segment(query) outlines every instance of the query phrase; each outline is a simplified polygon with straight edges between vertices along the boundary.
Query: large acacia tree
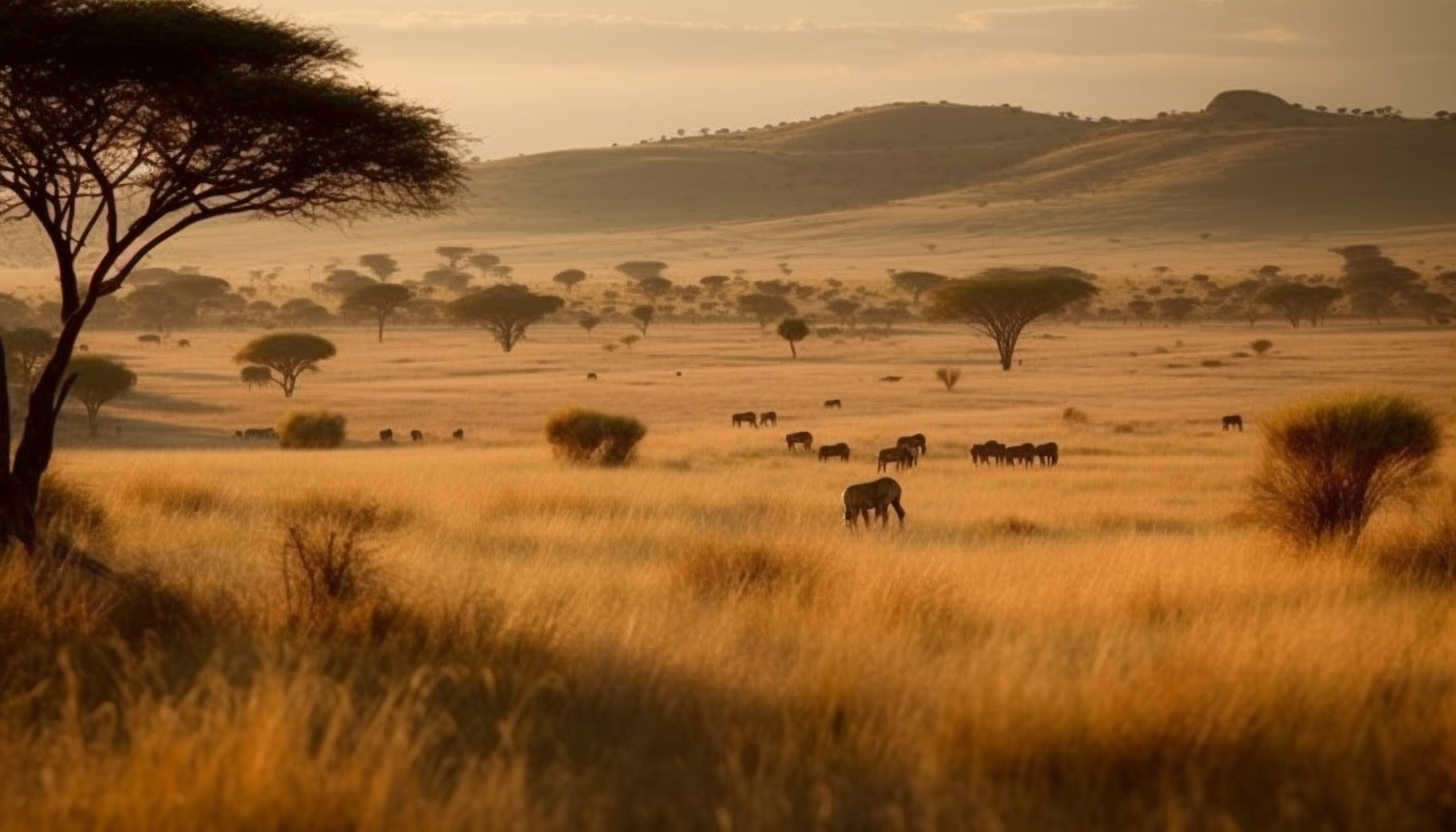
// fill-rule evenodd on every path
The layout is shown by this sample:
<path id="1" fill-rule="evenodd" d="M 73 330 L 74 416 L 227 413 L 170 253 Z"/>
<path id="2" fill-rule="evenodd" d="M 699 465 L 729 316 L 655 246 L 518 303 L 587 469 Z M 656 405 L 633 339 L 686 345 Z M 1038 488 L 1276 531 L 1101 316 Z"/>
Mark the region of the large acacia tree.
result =
<path id="1" fill-rule="evenodd" d="M 376 283 L 355 290 L 345 297 L 339 309 L 343 313 L 372 317 L 377 323 L 378 341 L 382 343 L 385 325 L 388 318 L 398 308 L 404 305 L 414 297 L 413 291 L 403 285 L 383 283 Z"/>
<path id="2" fill-rule="evenodd" d="M 352 53 L 326 32 L 269 19 L 253 11 L 215 8 L 197 0 L 0 0 L 0 220 L 29 220 L 54 256 L 59 297 L 57 346 L 36 377 L 21 438 L 11 459 L 8 423 L 0 428 L 0 507 L 0 540 L 16 536 L 28 549 L 34 546 L 33 508 L 53 451 L 56 419 L 75 375 L 67 371 L 79 335 L 98 302 L 121 289 L 134 268 L 166 241 L 205 220 L 242 215 L 345 221 L 371 213 L 416 214 L 444 210 L 463 184 L 463 137 L 433 111 L 404 102 L 351 78 Z"/>
<path id="3" fill-rule="evenodd" d="M 1063 310 L 1072 304 L 1095 296 L 1100 291 L 1093 284 L 1094 276 L 1071 267 L 995 268 L 986 270 L 971 278 L 951 279 L 931 294 L 925 314 L 931 320 L 959 321 L 978 329 L 996 342 L 1002 370 L 1010 370 L 1016 344 L 1025 327 L 1037 319 Z"/>
<path id="4" fill-rule="evenodd" d="M 535 294 L 523 286 L 512 284 L 500 284 L 455 300 L 446 307 L 449 314 L 458 321 L 482 326 L 491 332 L 504 351 L 509 353 L 524 335 L 528 327 L 543 318 L 560 310 L 566 302 L 558 296 Z"/>
<path id="5" fill-rule="evenodd" d="M 298 378 L 303 372 L 318 372 L 318 362 L 333 357 L 337 349 L 329 340 L 308 333 L 286 332 L 265 335 L 248 343 L 234 357 L 235 362 L 247 365 L 241 379 L 251 385 L 255 380 L 261 382 L 263 376 L 254 369 L 250 375 L 247 370 L 260 367 L 269 371 L 267 381 L 278 385 L 286 397 L 292 398 Z"/>

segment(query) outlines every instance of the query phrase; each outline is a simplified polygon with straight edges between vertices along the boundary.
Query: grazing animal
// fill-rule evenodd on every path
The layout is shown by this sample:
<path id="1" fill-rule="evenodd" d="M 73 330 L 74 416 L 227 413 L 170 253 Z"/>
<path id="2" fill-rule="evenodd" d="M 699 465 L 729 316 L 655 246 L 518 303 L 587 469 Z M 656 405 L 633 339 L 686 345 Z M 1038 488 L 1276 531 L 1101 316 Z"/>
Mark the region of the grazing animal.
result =
<path id="1" fill-rule="evenodd" d="M 777 425 L 777 415 L 775 411 L 767 411 L 759 415 L 759 426 Z"/>
<path id="2" fill-rule="evenodd" d="M 276 430 L 270 426 L 265 428 L 250 428 L 243 431 L 242 439 L 251 441 L 277 440 L 278 436 Z"/>
<path id="3" fill-rule="evenodd" d="M 179 339 L 176 345 L 180 348 L 190 348 L 190 339 Z"/>
<path id="4" fill-rule="evenodd" d="M 969 454 L 974 465 L 991 465 L 993 462 L 998 465 L 1004 464 L 1006 446 L 994 440 L 988 440 L 987 442 L 970 446 Z"/>
<path id="5" fill-rule="evenodd" d="M 926 437 L 922 434 L 918 433 L 912 435 L 899 437 L 896 441 L 897 445 L 909 448 L 918 455 L 922 455 L 926 453 L 927 449 Z"/>
<path id="6" fill-rule="evenodd" d="M 1243 421 L 1241 415 L 1227 415 L 1222 418 L 1222 430 L 1227 431 L 1234 427 L 1238 428 L 1241 433 L 1243 430 Z"/>
<path id="7" fill-rule="evenodd" d="M 452 433 L 452 438 L 457 441 L 460 441 L 464 439 L 465 435 L 463 428 L 456 428 Z"/>
<path id="8" fill-rule="evenodd" d="M 974 466 L 984 465 L 989 465 L 991 461 L 990 453 L 986 443 L 972 444 L 968 450 L 968 454 Z"/>
<path id="9" fill-rule="evenodd" d="M 750 412 L 742 412 L 733 414 L 731 418 L 733 427 L 739 427 L 741 424 L 746 423 L 753 427 L 758 428 L 756 412 L 748 411 Z"/>
<path id="10" fill-rule="evenodd" d="M 1035 446 L 1035 453 L 1038 459 L 1043 466 L 1057 466 L 1059 459 L 1059 449 L 1057 443 L 1053 441 L 1041 444 Z"/>
<path id="11" fill-rule="evenodd" d="M 880 378 L 880 381 L 885 382 L 898 382 L 902 380 L 902 376 L 892 375 L 888 375 Z"/>
<path id="12" fill-rule="evenodd" d="M 390 428 L 379 430 L 379 438 L 382 443 L 392 443 L 394 439 L 394 431 Z"/>
<path id="13" fill-rule="evenodd" d="M 1024 443 L 1019 445 L 1006 447 L 1004 451 L 1005 462 L 1009 465 L 1021 464 L 1028 467 L 1036 461 L 1036 446 L 1031 443 Z"/>
<path id="14" fill-rule="evenodd" d="M 89 344 L 80 344 L 77 348 L 82 353 L 89 352 Z"/>
<path id="15" fill-rule="evenodd" d="M 598 380 L 598 375 L 594 372 L 589 372 L 585 375 L 587 380 Z"/>
<path id="16" fill-rule="evenodd" d="M 421 442 L 425 439 L 423 432 L 419 430 L 410 430 L 410 437 L 413 442 Z"/>
<path id="17" fill-rule="evenodd" d="M 836 443 L 838 444 L 824 445 L 819 448 L 818 454 L 818 458 L 821 462 L 831 458 L 839 458 L 843 461 L 847 462 L 850 458 L 850 449 L 847 443 Z"/>
<path id="18" fill-rule="evenodd" d="M 903 527 L 905 512 L 900 502 L 903 489 L 894 478 L 885 477 L 870 482 L 848 486 L 843 493 L 844 519 L 846 526 L 854 528 L 858 518 L 863 517 L 866 527 L 870 526 L 870 511 L 884 526 L 888 524 L 889 509 L 893 507 L 899 519 L 899 525 Z"/>
<path id="19" fill-rule="evenodd" d="M 146 344 L 150 343 L 161 345 L 161 336 L 154 334 L 144 334 L 137 337 L 138 343 Z"/>
<path id="20" fill-rule="evenodd" d="M 233 435 L 235 440 L 241 440 L 244 438 L 244 434 L 242 430 L 235 430 Z"/>
<path id="21" fill-rule="evenodd" d="M 812 450 L 813 437 L 811 433 L 806 431 L 788 433 L 785 438 L 789 451 L 795 450 L 797 446 L 801 446 L 805 451 Z"/>
<path id="22" fill-rule="evenodd" d="M 842 403 L 840 399 L 830 399 L 823 402 L 823 407 L 826 409 L 842 409 Z"/>
<path id="23" fill-rule="evenodd" d="M 907 467 L 913 467 L 915 463 L 914 453 L 904 446 L 897 446 L 880 450 L 877 457 L 877 471 L 885 471 L 890 463 L 894 463 L 897 470 L 902 470 Z"/>

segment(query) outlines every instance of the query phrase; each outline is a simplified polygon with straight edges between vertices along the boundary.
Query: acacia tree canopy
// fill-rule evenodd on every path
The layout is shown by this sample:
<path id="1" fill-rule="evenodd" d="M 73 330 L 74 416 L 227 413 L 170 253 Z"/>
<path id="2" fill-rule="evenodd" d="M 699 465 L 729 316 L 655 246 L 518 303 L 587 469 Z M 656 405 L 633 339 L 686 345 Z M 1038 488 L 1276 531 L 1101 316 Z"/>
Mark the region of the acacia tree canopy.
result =
<path id="1" fill-rule="evenodd" d="M 809 324 L 804 320 L 796 318 L 785 318 L 777 325 L 777 334 L 790 344 L 792 357 L 797 359 L 796 343 L 805 339 L 810 333 Z"/>
<path id="2" fill-rule="evenodd" d="M 741 313 L 754 317 L 758 322 L 761 329 L 765 329 L 768 322 L 776 318 L 794 315 L 797 311 L 793 304 L 784 298 L 776 295 L 761 293 L 755 293 L 742 296 L 737 300 L 737 308 Z"/>
<path id="3" fill-rule="evenodd" d="M 1003 371 L 1010 370 L 1016 344 L 1024 328 L 1038 318 L 1061 311 L 1071 304 L 1094 296 L 1100 292 L 1093 283 L 1093 275 L 1071 267 L 1013 268 L 1005 267 L 985 270 L 975 277 L 949 280 L 940 288 L 932 292 L 925 314 L 929 320 L 960 321 L 978 329 L 995 341 Z"/>
<path id="4" fill-rule="evenodd" d="M 281 387 L 286 398 L 292 396 L 299 376 L 305 371 L 316 372 L 318 362 L 336 355 L 336 347 L 324 338 L 307 333 L 295 332 L 268 334 L 252 341 L 241 349 L 233 359 L 238 363 L 265 367 L 277 373 L 278 377 L 269 379 Z"/>
<path id="5" fill-rule="evenodd" d="M 447 209 L 462 186 L 464 137 L 435 113 L 353 79 L 352 53 L 328 33 L 244 10 L 219 8 L 193 0 L 7 0 L 0 4 L 0 218 L 33 221 L 54 253 L 59 298 L 57 347 L 36 380 L 21 441 L 0 467 L 0 479 L 13 476 L 32 511 L 53 449 L 56 418 L 64 398 L 65 372 L 83 326 L 100 299 L 119 290 L 140 262 L 167 240 L 201 222 L 224 216 L 258 215 L 301 220 L 346 220 L 370 214 L 423 214 Z"/>
<path id="6" fill-rule="evenodd" d="M 70 363 L 68 372 L 74 379 L 71 392 L 82 401 L 87 412 L 89 433 L 94 436 L 98 431 L 97 415 L 103 405 L 130 390 L 136 384 L 137 376 L 121 362 L 98 356 L 80 356 Z"/>
<path id="7" fill-rule="evenodd" d="M 340 306 L 340 311 L 346 314 L 366 314 L 374 317 L 378 326 L 378 341 L 382 342 L 385 323 L 394 310 L 402 306 L 414 297 L 414 292 L 407 287 L 397 284 L 378 283 L 361 287 L 347 296 Z"/>
<path id="8" fill-rule="evenodd" d="M 550 295 L 538 295 L 523 286 L 515 284 L 499 284 L 458 299 L 447 305 L 447 312 L 458 321 L 482 326 L 492 333 L 505 352 L 509 353 L 524 335 L 529 326 L 561 309 L 566 304 L 562 298 Z"/>

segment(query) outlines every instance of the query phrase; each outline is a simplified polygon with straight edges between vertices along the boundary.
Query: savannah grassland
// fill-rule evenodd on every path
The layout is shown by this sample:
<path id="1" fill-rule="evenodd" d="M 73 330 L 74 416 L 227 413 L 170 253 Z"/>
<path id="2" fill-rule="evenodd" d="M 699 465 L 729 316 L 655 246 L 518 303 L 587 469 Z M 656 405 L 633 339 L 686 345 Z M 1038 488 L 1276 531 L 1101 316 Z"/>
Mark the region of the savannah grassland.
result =
<path id="1" fill-rule="evenodd" d="M 68 581 L 37 584 L 13 563 L 0 572 L 0 829 L 962 829 L 1447 829 L 1456 797 L 1456 645 L 1451 588 L 1400 566 L 1456 508 L 1447 484 L 1382 517 L 1356 552 L 1293 553 L 1243 519 L 1261 415 L 1302 394 L 1358 385 L 1413 393 L 1450 420 L 1456 406 L 1453 341 L 1439 328 L 1336 323 L 1297 331 L 1268 324 L 1123 328 L 1046 322 L 1029 329 L 1013 372 L 996 370 L 990 343 L 963 329 L 908 325 L 888 339 L 808 339 L 794 362 L 784 342 L 750 324 L 658 324 L 631 350 L 603 351 L 626 327 L 540 326 L 509 356 L 476 330 L 391 330 L 381 346 L 366 326 L 328 332 L 340 354 L 302 382 L 295 400 L 242 388 L 230 358 L 249 333 L 198 332 L 190 349 L 139 347 L 132 333 L 90 333 L 91 351 L 123 356 L 141 378 L 135 393 L 104 408 L 101 436 L 87 439 L 79 408 L 66 425 L 53 473 L 105 510 L 105 529 L 77 514 L 65 522 L 76 543 L 131 576 L 128 589 Z M 289 520 L 340 504 L 377 503 L 378 592 L 309 617 L 284 593 L 277 562 Z M 650 428 L 635 466 L 617 471 L 569 467 L 553 459 L 540 434 L 546 415 L 571 404 L 638 416 Z M 872 452 L 915 430 L 929 436 L 929 458 L 903 474 L 905 529 L 849 532 L 840 523 L 839 491 L 875 476 Z M 232 429 L 271 424 L 289 407 L 329 407 L 350 417 L 348 447 L 321 453 L 241 446 Z M 973 470 L 965 446 L 989 439 L 1060 442 L 1062 463 L 1052 470 Z M 797 429 L 854 447 L 848 465 L 788 453 L 781 436 Z M 778 429 L 730 428 L 732 411 L 776 409 Z M 427 442 L 384 447 L 372 438 L 381 427 L 425 430 Z M 949 393 L 931 375 L 941 365 L 966 370 Z M 1235 357 L 1257 336 L 1276 342 L 1267 357 Z M 1250 432 L 1220 432 L 1219 415 L 1242 413 Z M 1063 421 L 1068 406 L 1086 413 L 1085 425 Z"/>

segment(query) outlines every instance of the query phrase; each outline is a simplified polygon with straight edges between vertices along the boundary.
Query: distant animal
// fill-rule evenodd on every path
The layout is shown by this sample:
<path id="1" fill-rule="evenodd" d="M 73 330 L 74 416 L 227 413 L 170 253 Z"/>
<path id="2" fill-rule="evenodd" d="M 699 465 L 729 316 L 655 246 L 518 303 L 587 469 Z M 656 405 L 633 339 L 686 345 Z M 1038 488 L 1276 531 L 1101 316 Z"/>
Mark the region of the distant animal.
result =
<path id="1" fill-rule="evenodd" d="M 767 411 L 759 415 L 759 426 L 777 425 L 777 415 L 775 411 Z"/>
<path id="2" fill-rule="evenodd" d="M 884 526 L 888 524 L 889 509 L 893 508 L 897 515 L 900 526 L 903 527 L 905 512 L 901 504 L 902 488 L 894 478 L 885 477 L 873 481 L 849 486 L 843 493 L 844 519 L 846 526 L 854 529 L 857 519 L 863 517 L 866 527 L 870 526 L 870 511 Z"/>
<path id="3" fill-rule="evenodd" d="M 423 432 L 419 430 L 410 430 L 410 437 L 413 442 L 421 442 L 425 439 Z"/>
<path id="4" fill-rule="evenodd" d="M 240 440 L 244 438 L 244 432 L 241 430 L 235 430 L 233 435 L 235 440 Z"/>
<path id="5" fill-rule="evenodd" d="M 465 435 L 463 428 L 456 428 L 452 433 L 452 438 L 455 440 L 460 441 L 464 439 Z"/>
<path id="6" fill-rule="evenodd" d="M 270 426 L 265 428 L 250 428 L 242 431 L 242 439 L 250 441 L 277 440 L 278 435 L 275 429 Z"/>
<path id="7" fill-rule="evenodd" d="M 1005 463 L 1009 465 L 1021 464 L 1029 467 L 1036 459 L 1036 446 L 1031 443 L 1024 443 L 1019 445 L 1006 447 L 1004 451 Z"/>
<path id="8" fill-rule="evenodd" d="M 682 372 L 680 371 L 676 371 L 676 375 L 677 377 L 681 377 L 682 376 Z"/>
<path id="9" fill-rule="evenodd" d="M 1236 426 L 1242 433 L 1243 429 L 1243 421 L 1241 415 L 1227 415 L 1222 418 L 1222 428 L 1225 432 Z"/>
<path id="10" fill-rule="evenodd" d="M 80 344 L 77 348 L 82 353 L 89 352 L 89 345 L 85 344 Z"/>
<path id="11" fill-rule="evenodd" d="M 830 399 L 823 402 L 823 407 L 826 409 L 842 409 L 842 403 L 840 399 Z"/>
<path id="12" fill-rule="evenodd" d="M 847 462 L 850 458 L 850 447 L 845 443 L 838 443 L 834 444 L 821 446 L 818 451 L 818 458 L 820 462 L 833 458 L 839 458 L 843 461 Z"/>
<path id="13" fill-rule="evenodd" d="M 742 412 L 733 414 L 731 418 L 733 427 L 737 427 L 745 423 L 756 428 L 758 427 L 756 412 L 748 411 L 750 412 Z"/>
<path id="14" fill-rule="evenodd" d="M 897 382 L 902 380 L 902 376 L 894 375 L 888 375 L 880 378 L 880 381 L 885 382 Z"/>
<path id="15" fill-rule="evenodd" d="M 927 450 L 927 445 L 926 438 L 922 433 L 917 433 L 912 435 L 899 437 L 896 441 L 897 445 L 910 448 L 918 455 L 923 455 Z"/>
<path id="16" fill-rule="evenodd" d="M 792 451 L 801 446 L 805 451 L 812 450 L 813 437 L 811 433 L 806 431 L 791 432 L 785 436 L 788 450 Z"/>
<path id="17" fill-rule="evenodd" d="M 138 342 L 144 344 L 161 344 L 161 336 L 154 334 L 144 334 L 137 337 Z"/>
<path id="18" fill-rule="evenodd" d="M 394 433 L 391 427 L 379 431 L 379 438 L 382 443 L 392 443 L 394 440 Z"/>
<path id="19" fill-rule="evenodd" d="M 585 375 L 587 380 L 598 380 L 598 375 L 594 372 L 589 372 Z"/>
<path id="20" fill-rule="evenodd" d="M 179 339 L 176 345 L 180 348 L 190 348 L 190 339 Z"/>
<path id="21" fill-rule="evenodd" d="M 897 471 L 915 465 L 915 458 L 914 453 L 904 446 L 898 445 L 892 448 L 880 449 L 877 458 L 877 471 L 885 471 L 891 463 L 895 464 Z"/>
<path id="22" fill-rule="evenodd" d="M 1059 459 L 1059 449 L 1057 443 L 1053 441 L 1041 444 L 1035 446 L 1035 453 L 1037 458 L 1043 466 L 1057 466 Z"/>

